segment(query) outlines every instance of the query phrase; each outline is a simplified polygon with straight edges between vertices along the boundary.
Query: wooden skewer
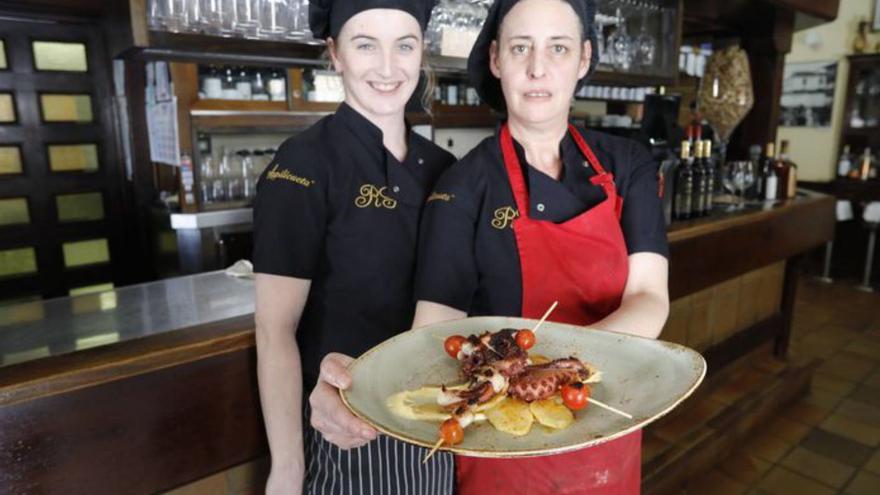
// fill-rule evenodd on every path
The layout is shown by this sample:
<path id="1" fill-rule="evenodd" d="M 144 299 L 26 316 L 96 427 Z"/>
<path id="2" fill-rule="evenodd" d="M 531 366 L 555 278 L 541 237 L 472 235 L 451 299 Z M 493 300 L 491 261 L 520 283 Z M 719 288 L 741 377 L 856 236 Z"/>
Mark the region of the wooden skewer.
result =
<path id="1" fill-rule="evenodd" d="M 423 460 L 423 464 L 427 462 L 441 446 L 444 442 L 442 438 L 437 441 L 437 442 Z"/>
<path id="2" fill-rule="evenodd" d="M 622 416 L 628 419 L 633 419 L 633 416 L 627 413 L 608 405 L 601 402 L 592 398 L 588 398 L 588 402 L 589 402 L 598 406 L 606 409 L 614 413 Z"/>
<path id="3" fill-rule="evenodd" d="M 535 326 L 532 330 L 533 333 L 536 333 L 538 329 L 544 322 L 556 307 L 558 305 L 558 301 L 554 301 L 552 305 L 550 307 L 545 313 L 540 320 Z"/>

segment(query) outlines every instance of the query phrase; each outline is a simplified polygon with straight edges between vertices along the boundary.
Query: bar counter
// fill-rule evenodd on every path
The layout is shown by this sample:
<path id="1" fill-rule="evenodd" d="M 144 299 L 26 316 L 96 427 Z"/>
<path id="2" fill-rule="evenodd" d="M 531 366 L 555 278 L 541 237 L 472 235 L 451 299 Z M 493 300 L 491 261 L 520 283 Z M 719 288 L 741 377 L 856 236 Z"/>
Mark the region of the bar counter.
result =
<path id="1" fill-rule="evenodd" d="M 153 493 L 173 488 L 267 454 L 256 383 L 252 281 L 230 278 L 220 271 L 116 289 L 110 292 L 0 307 L 0 480 L 0 485 L 11 492 L 95 493 Z M 778 304 L 769 306 L 764 317 L 753 317 L 747 326 L 722 333 L 706 327 L 683 336 L 665 331 L 662 339 L 686 342 L 705 353 L 712 373 L 772 338 L 778 356 L 785 357 L 799 256 L 833 238 L 835 198 L 803 190 L 796 199 L 769 205 L 753 205 L 701 219 L 674 223 L 670 228 L 670 293 L 673 304 L 705 294 L 730 280 L 782 264 L 785 272 Z M 670 332 L 678 324 L 673 317 L 667 326 Z"/>

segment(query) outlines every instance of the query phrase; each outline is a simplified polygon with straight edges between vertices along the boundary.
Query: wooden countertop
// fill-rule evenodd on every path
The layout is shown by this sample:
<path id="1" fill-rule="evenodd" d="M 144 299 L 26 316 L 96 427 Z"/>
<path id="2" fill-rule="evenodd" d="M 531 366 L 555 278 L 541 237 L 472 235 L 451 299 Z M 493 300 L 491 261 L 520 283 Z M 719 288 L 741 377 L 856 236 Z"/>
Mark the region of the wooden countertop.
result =
<path id="1" fill-rule="evenodd" d="M 835 197 L 802 189 L 797 197 L 790 200 L 747 207 L 741 210 L 718 214 L 706 218 L 674 223 L 669 229 L 670 259 L 670 299 L 677 299 L 760 267 L 801 254 L 822 245 L 833 238 L 835 225 Z"/>

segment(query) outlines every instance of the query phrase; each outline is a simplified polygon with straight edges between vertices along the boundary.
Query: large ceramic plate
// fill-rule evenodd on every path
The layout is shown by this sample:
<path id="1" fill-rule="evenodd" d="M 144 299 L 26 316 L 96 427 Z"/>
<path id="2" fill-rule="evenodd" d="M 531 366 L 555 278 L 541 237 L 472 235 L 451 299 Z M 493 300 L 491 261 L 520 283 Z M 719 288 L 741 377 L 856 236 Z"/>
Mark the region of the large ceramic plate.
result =
<path id="1" fill-rule="evenodd" d="M 695 390 L 705 376 L 706 364 L 701 355 L 688 348 L 672 343 L 554 323 L 545 322 L 537 333 L 537 344 L 529 352 L 555 358 L 573 356 L 597 366 L 602 372 L 602 382 L 592 386 L 592 398 L 634 415 L 631 420 L 592 405 L 576 413 L 576 422 L 566 429 L 554 431 L 535 424 L 527 435 L 518 437 L 499 431 L 486 422 L 472 424 L 467 428 L 463 443 L 445 450 L 476 457 L 521 457 L 553 454 L 582 448 L 610 440 L 643 427 L 666 414 Z M 341 394 L 344 402 L 352 412 L 382 432 L 404 441 L 427 447 L 433 446 L 438 436 L 438 423 L 405 419 L 391 413 L 386 407 L 386 398 L 399 391 L 416 389 L 422 386 L 459 382 L 457 363 L 443 351 L 443 339 L 452 334 L 468 335 L 508 328 L 532 328 L 537 321 L 518 318 L 477 317 L 433 325 L 405 332 L 373 348 L 352 363 L 353 385 Z"/>

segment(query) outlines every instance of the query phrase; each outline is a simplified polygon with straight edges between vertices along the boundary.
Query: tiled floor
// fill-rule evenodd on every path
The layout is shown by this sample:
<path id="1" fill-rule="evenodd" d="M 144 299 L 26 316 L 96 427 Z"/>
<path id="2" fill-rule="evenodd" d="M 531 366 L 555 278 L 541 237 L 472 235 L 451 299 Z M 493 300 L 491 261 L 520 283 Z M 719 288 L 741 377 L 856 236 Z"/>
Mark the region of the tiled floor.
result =
<path id="1" fill-rule="evenodd" d="M 880 293 L 871 294 L 860 292 L 845 284 L 826 285 L 804 277 L 800 284 L 795 311 L 794 332 L 791 352 L 800 356 L 821 358 L 825 361 L 816 371 L 809 395 L 763 426 L 750 442 L 739 451 L 687 486 L 685 494 L 811 495 L 815 494 L 880 495 Z"/>

